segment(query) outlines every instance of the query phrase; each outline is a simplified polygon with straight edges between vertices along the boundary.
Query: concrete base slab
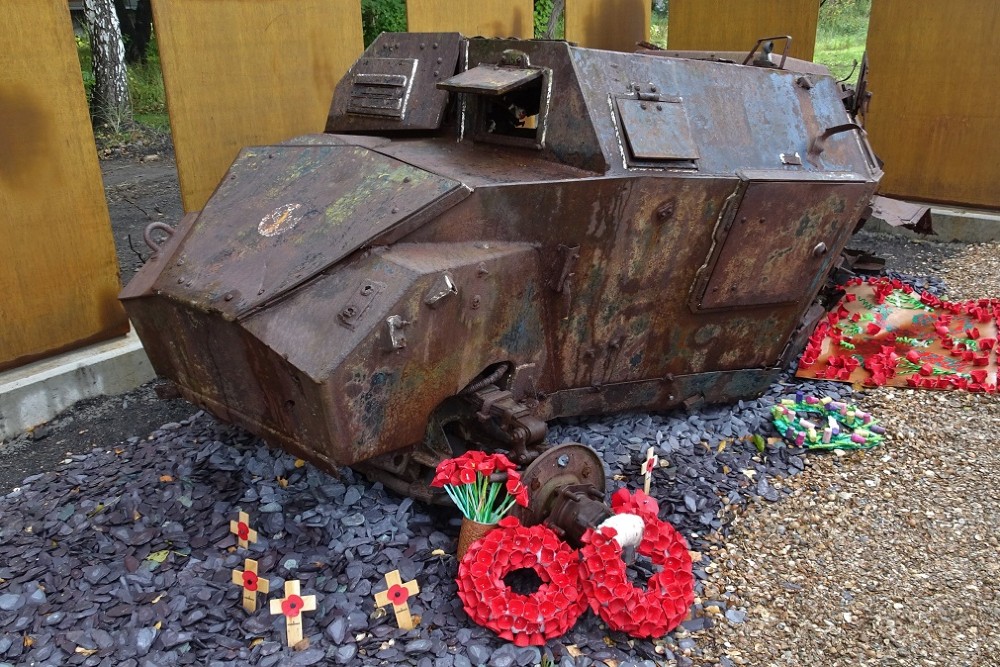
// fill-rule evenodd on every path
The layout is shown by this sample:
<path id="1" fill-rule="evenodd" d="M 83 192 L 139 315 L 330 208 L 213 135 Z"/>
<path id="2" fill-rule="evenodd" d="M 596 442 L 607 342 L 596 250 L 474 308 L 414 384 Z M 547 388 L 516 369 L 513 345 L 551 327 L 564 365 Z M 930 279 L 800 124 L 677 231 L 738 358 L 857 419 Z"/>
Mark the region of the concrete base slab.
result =
<path id="1" fill-rule="evenodd" d="M 7 439 L 48 421 L 77 401 L 97 396 L 123 393 L 153 379 L 155 375 L 137 335 L 132 331 L 126 336 L 100 343 L 0 373 L 0 439 Z"/>
<path id="2" fill-rule="evenodd" d="M 902 227 L 893 227 L 874 217 L 864 226 L 867 231 L 900 235 L 912 239 L 931 240 L 941 242 L 979 243 L 1000 241 L 1000 214 L 990 211 L 952 207 L 932 207 L 931 212 L 933 228 L 937 236 L 924 236 Z"/>

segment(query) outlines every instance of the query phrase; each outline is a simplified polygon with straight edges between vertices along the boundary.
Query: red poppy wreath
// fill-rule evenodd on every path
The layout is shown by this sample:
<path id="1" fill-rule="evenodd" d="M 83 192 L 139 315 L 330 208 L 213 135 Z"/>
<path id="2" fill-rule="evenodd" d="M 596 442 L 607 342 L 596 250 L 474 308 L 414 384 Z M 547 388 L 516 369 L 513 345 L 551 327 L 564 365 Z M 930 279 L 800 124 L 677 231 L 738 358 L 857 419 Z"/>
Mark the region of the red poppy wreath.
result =
<path id="1" fill-rule="evenodd" d="M 573 625 L 586 608 L 586 601 L 582 592 L 578 554 L 547 527 L 540 525 L 525 527 L 516 518 L 508 516 L 501 520 L 496 528 L 471 546 L 458 567 L 458 593 L 465 610 L 473 621 L 496 632 L 499 636 L 520 646 L 541 645 L 548 639 L 562 635 Z M 542 581 L 537 591 L 527 595 L 516 593 L 504 581 L 504 577 L 518 569 L 532 569 Z"/>
<path id="2" fill-rule="evenodd" d="M 622 547 L 614 538 L 617 531 L 607 527 L 597 530 L 590 530 L 583 536 L 582 561 L 582 582 L 585 595 L 592 609 L 613 630 L 622 631 L 639 638 L 664 636 L 684 620 L 694 599 L 694 583 L 691 558 L 684 538 L 668 523 L 657 518 L 657 502 L 640 490 L 632 494 L 620 490 L 612 499 L 612 506 L 616 513 L 629 512 L 640 516 L 644 523 L 644 532 L 638 551 L 652 560 L 662 570 L 651 576 L 644 591 L 630 582 L 622 556 Z"/>

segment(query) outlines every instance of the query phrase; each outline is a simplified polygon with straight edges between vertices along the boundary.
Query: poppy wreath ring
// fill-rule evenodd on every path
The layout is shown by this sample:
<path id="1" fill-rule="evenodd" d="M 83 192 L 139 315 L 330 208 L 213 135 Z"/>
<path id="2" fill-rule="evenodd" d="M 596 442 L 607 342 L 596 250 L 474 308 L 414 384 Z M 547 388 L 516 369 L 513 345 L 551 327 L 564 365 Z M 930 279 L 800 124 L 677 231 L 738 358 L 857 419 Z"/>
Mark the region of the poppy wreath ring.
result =
<path id="1" fill-rule="evenodd" d="M 507 516 L 498 523 L 499 528 L 490 532 L 471 546 L 458 566 L 458 594 L 466 611 L 472 620 L 519 646 L 542 645 L 548 639 L 560 636 L 573 626 L 587 606 L 580 580 L 580 566 L 578 553 L 562 540 L 550 529 L 542 525 L 524 527 L 516 518 Z M 532 569 L 542 581 L 536 592 L 527 595 L 516 593 L 504 581 L 504 577 L 518 569 Z"/>
<path id="2" fill-rule="evenodd" d="M 694 599 L 694 583 L 691 558 L 686 541 L 670 524 L 659 519 L 657 502 L 639 490 L 631 494 L 624 490 L 615 494 L 611 504 L 617 514 L 625 512 L 636 514 L 644 520 L 644 534 L 637 551 L 663 568 L 650 578 L 645 591 L 630 582 L 622 556 L 623 548 L 614 538 L 616 533 L 613 528 L 591 529 L 583 537 L 584 545 L 581 550 L 583 591 L 592 610 L 613 630 L 622 631 L 639 638 L 662 637 L 675 628 L 684 620 Z"/>

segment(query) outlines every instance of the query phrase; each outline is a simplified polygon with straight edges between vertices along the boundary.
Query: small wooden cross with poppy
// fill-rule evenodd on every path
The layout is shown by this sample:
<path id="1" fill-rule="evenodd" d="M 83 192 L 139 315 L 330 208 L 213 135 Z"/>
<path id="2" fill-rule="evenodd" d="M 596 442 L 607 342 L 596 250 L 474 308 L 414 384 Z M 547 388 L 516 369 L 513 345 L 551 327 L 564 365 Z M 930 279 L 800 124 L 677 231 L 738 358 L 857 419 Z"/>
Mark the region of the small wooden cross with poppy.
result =
<path id="1" fill-rule="evenodd" d="M 658 457 L 656 456 L 654 447 L 650 447 L 647 452 L 647 457 L 641 467 L 641 472 L 644 476 L 644 492 L 649 495 L 653 470 L 658 464 Z"/>
<path id="2" fill-rule="evenodd" d="M 248 544 L 252 542 L 256 542 L 258 536 L 257 532 L 249 527 L 249 517 L 246 513 L 241 511 L 238 515 L 238 521 L 230 521 L 230 532 L 237 536 L 239 546 L 244 549 L 248 548 Z"/>
<path id="3" fill-rule="evenodd" d="M 232 583 L 243 587 L 243 606 L 248 612 L 252 612 L 256 611 L 257 605 L 256 601 L 258 592 L 265 594 L 269 593 L 269 582 L 267 578 L 258 578 L 258 565 L 256 560 L 245 558 L 244 570 L 232 569 Z"/>
<path id="4" fill-rule="evenodd" d="M 271 615 L 284 614 L 286 621 L 287 646 L 293 646 L 299 643 L 303 637 L 302 613 L 316 610 L 316 595 L 300 596 L 300 582 L 296 580 L 287 580 L 284 585 L 285 598 L 279 599 L 272 599 L 268 605 Z"/>
<path id="5" fill-rule="evenodd" d="M 407 601 L 410 596 L 419 593 L 419 586 L 415 580 L 403 583 L 398 569 L 385 574 L 385 580 L 388 587 L 386 591 L 376 593 L 375 600 L 378 607 L 384 607 L 392 603 L 398 627 L 405 630 L 414 628 L 415 624 L 408 607 Z"/>

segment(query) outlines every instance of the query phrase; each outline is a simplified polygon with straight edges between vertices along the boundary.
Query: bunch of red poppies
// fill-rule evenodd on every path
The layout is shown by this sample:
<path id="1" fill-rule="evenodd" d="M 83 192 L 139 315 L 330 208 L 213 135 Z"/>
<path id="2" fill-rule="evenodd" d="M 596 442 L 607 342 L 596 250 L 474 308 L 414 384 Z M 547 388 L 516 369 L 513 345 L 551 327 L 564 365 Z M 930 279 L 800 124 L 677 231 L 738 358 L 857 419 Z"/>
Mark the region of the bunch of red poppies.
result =
<path id="1" fill-rule="evenodd" d="M 504 454 L 490 454 L 477 450 L 471 450 L 460 456 L 442 461 L 437 467 L 432 486 L 444 488 L 466 518 L 485 524 L 496 523 L 516 504 L 527 507 L 528 503 L 528 493 L 514 464 Z M 503 473 L 495 481 L 494 473 Z"/>

